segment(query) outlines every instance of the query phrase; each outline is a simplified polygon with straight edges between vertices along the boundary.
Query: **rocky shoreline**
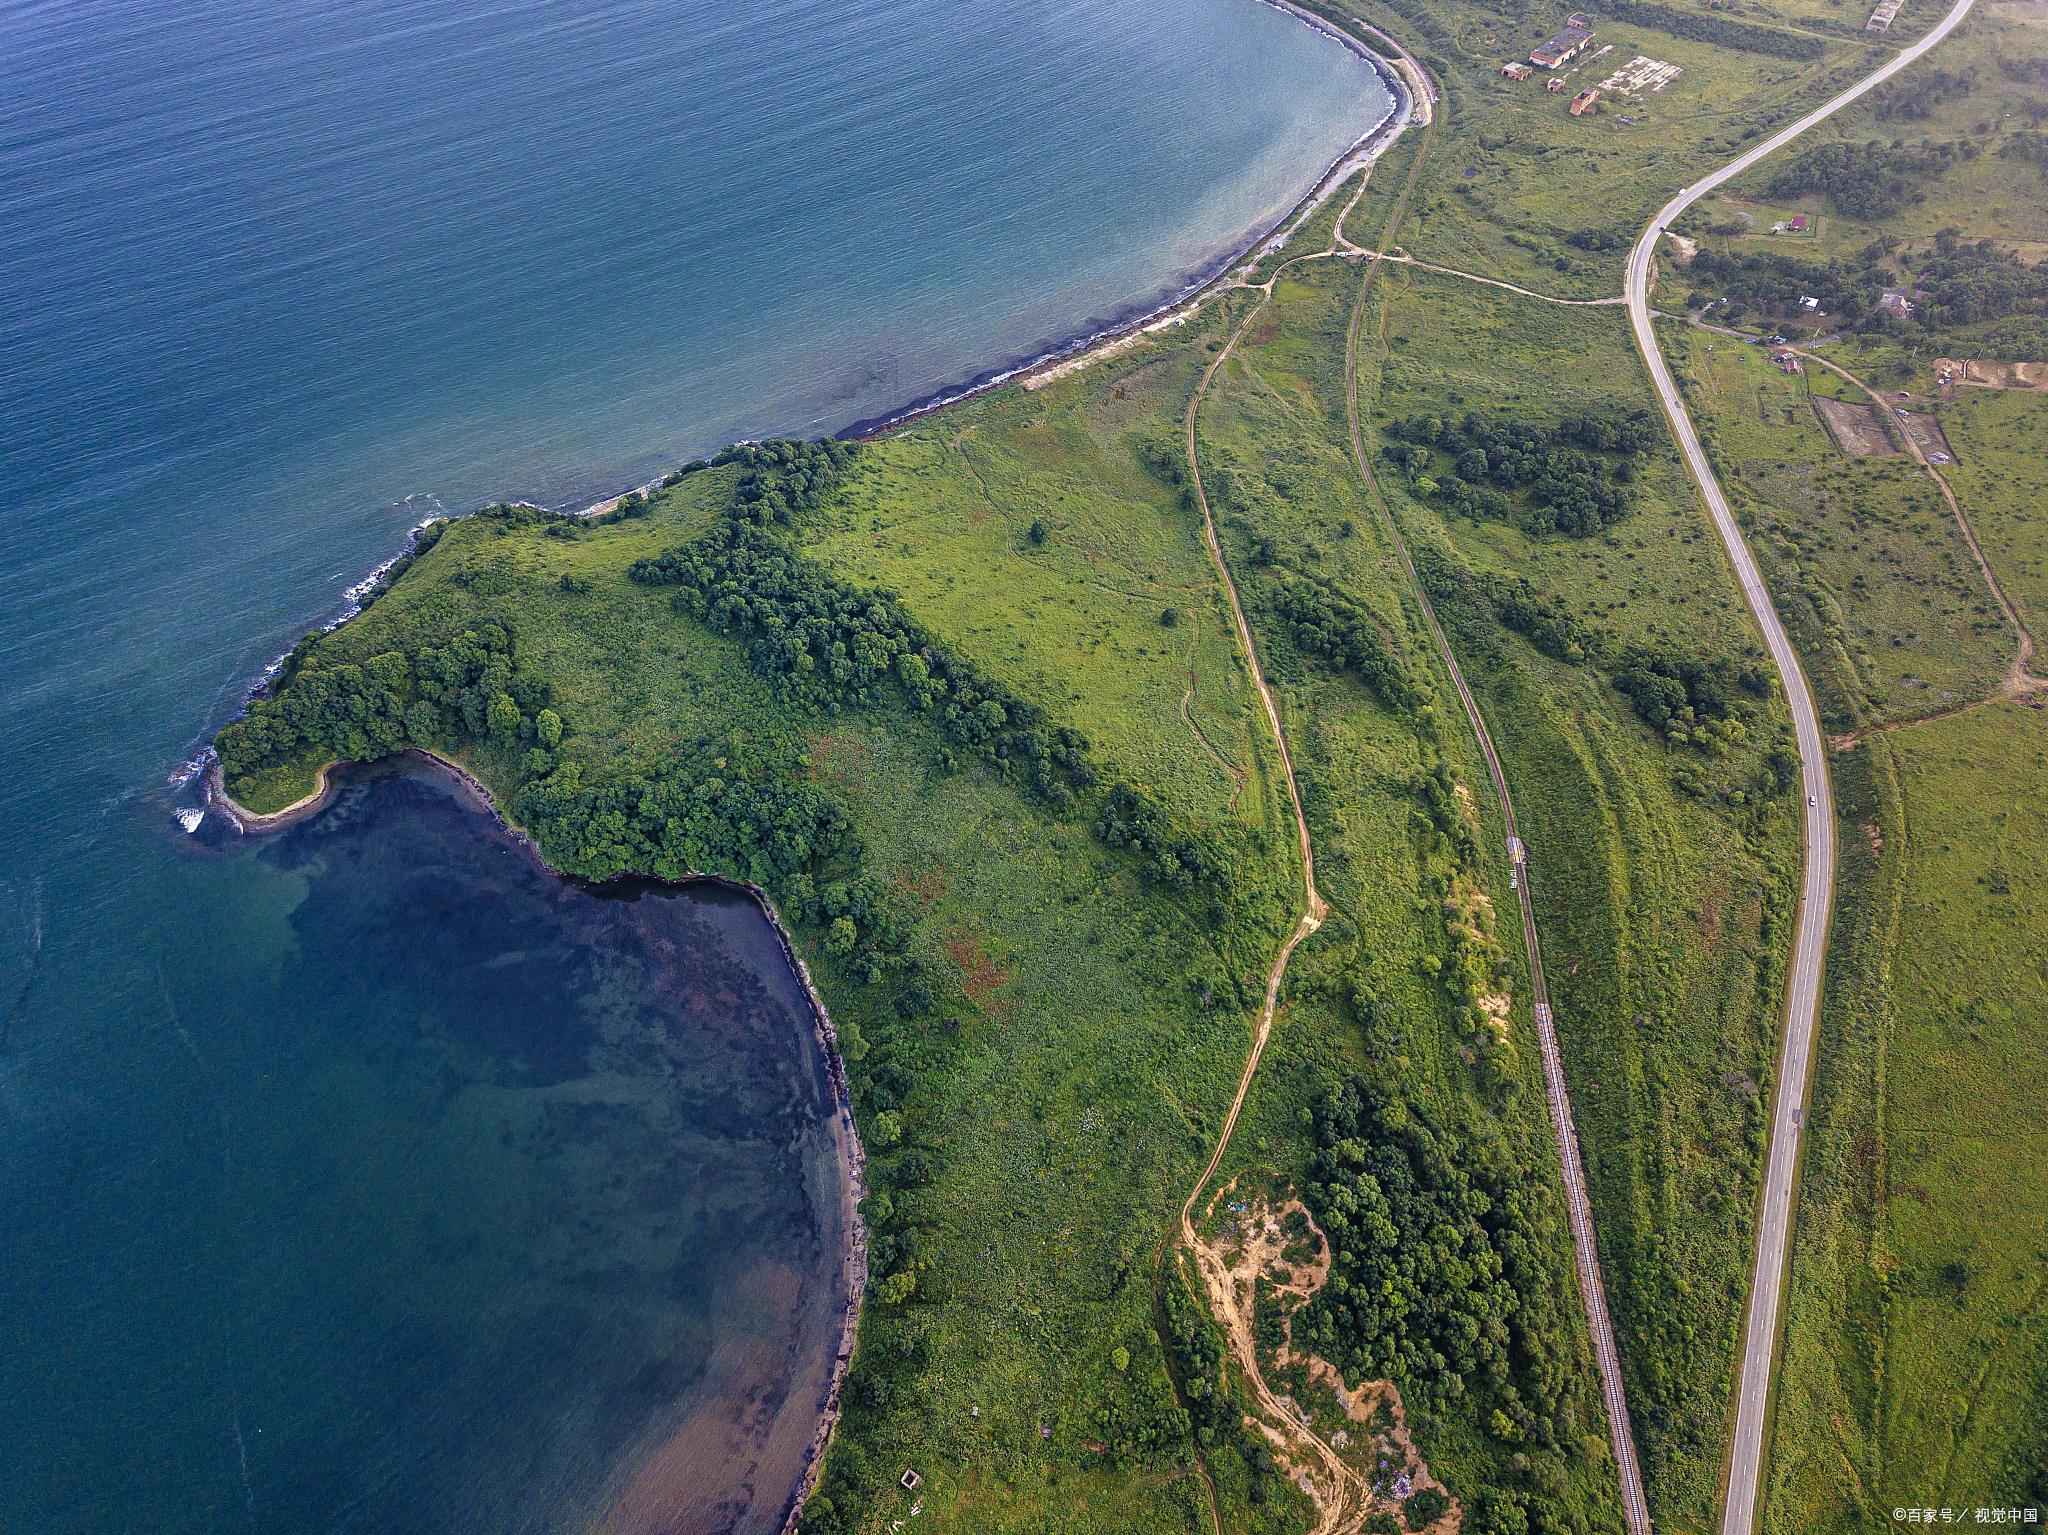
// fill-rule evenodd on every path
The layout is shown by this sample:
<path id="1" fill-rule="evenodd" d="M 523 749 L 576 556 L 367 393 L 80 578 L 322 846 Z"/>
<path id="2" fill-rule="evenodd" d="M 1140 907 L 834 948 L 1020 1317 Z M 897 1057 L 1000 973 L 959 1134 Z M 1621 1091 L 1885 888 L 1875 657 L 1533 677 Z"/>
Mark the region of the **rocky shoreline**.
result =
<path id="1" fill-rule="evenodd" d="M 804 1504 L 818 1482 L 841 1412 L 841 1395 L 855 1348 L 860 1311 L 867 1281 L 868 1233 L 858 1207 L 866 1192 L 866 1157 L 855 1122 L 845 1064 L 831 1015 L 793 938 L 765 891 L 755 883 L 691 870 L 672 885 L 705 884 L 750 895 L 775 933 L 782 955 L 801 985 L 811 1008 L 814 1037 L 826 1059 L 833 1085 L 836 1115 L 833 1138 L 840 1155 L 842 1175 L 842 1228 L 847 1234 L 840 1272 L 846 1295 L 833 1368 L 804 1471 L 785 1508 L 781 1525 L 783 1535 L 793 1535 Z M 226 791 L 218 761 L 208 767 L 206 786 L 209 811 L 217 809 L 242 835 L 275 832 L 317 814 L 334 797 L 336 770 L 354 765 L 340 760 L 322 767 L 316 791 L 278 812 L 262 816 L 237 803 Z M 558 878 L 577 880 L 550 866 L 533 839 L 504 815 L 491 791 L 462 765 L 435 752 L 412 747 L 391 756 L 415 758 L 448 776 L 507 833 L 528 849 L 543 868 Z"/>

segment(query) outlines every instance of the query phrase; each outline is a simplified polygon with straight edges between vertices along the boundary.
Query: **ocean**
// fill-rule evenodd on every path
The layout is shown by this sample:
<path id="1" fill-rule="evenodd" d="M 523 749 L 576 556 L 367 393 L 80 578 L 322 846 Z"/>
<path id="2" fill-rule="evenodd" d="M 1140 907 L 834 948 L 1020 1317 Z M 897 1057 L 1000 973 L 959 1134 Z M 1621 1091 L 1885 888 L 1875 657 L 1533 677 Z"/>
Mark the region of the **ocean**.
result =
<path id="1" fill-rule="evenodd" d="M 576 1530 L 632 1505 L 638 1473 L 721 1393 L 815 1391 L 815 1359 L 774 1385 L 746 1362 L 815 1322 L 837 1228 L 816 1155 L 825 1115 L 791 1106 L 820 1066 L 760 913 L 705 890 L 609 902 L 554 881 L 430 777 L 372 774 L 331 814 L 257 846 L 171 820 L 169 778 L 233 712 L 252 680 L 426 516 L 504 498 L 580 506 L 738 437 L 824 434 L 892 412 L 1171 295 L 1271 222 L 1388 109 L 1372 71 L 1329 39 L 1255 0 L 976 6 L 949 0 L 726 6 L 641 0 L 0 1 L 0 735 L 10 763 L 0 809 L 0 1530 Z M 691 1477 L 741 1476 L 697 1458 Z"/>

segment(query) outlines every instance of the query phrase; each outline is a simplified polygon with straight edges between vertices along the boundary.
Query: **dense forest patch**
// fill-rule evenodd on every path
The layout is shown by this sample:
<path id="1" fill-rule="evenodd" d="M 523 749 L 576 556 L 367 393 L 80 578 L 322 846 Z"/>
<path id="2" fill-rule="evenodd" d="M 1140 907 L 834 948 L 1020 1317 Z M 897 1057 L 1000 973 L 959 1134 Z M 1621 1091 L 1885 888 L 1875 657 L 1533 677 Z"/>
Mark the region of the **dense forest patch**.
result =
<path id="1" fill-rule="evenodd" d="M 1569 1516 L 1547 1490 L 1589 1414 L 1581 1378 L 1567 1367 L 1570 1295 L 1561 1261 L 1561 1238 L 1552 1200 L 1490 1122 L 1479 1118 L 1453 1127 L 1442 1115 L 1369 1078 L 1359 1076 L 1312 1107 L 1314 1152 L 1304 1197 L 1334 1251 L 1331 1281 L 1293 1318 L 1293 1337 L 1341 1367 L 1349 1380 L 1393 1379 L 1411 1407 L 1460 1401 L 1529 1473 L 1506 1485 L 1468 1488 L 1465 1495 L 1481 1510 L 1480 1530 L 1521 1530 L 1569 1527 Z"/>
<path id="2" fill-rule="evenodd" d="M 1384 446 L 1381 455 L 1404 471 L 1419 496 L 1439 499 L 1461 514 L 1513 522 L 1532 533 L 1559 532 L 1580 536 L 1597 533 L 1626 514 L 1636 470 L 1632 456 L 1662 443 L 1662 429 L 1646 411 L 1619 416 L 1568 416 L 1552 427 L 1488 419 L 1468 410 L 1461 419 L 1416 415 L 1386 424 L 1385 433 L 1406 447 Z M 1439 453 L 1452 460 L 1449 469 L 1439 469 Z"/>
<path id="3" fill-rule="evenodd" d="M 1874 142 L 1823 144 L 1800 154 L 1771 178 L 1766 190 L 1772 198 L 1787 198 L 1822 192 L 1840 213 L 1869 223 L 1894 216 L 1911 202 L 1924 201 L 1926 193 L 1915 183 L 1943 175 L 1954 166 L 1974 160 L 1982 151 L 1967 139 L 1912 147 Z"/>

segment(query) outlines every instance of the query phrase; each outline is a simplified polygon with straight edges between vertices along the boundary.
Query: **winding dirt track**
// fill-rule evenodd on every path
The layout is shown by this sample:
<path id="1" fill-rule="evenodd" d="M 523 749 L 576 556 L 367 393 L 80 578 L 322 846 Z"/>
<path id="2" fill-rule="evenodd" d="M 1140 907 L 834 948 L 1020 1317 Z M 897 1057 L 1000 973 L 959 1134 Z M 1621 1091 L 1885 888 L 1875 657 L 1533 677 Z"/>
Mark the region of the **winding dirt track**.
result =
<path id="1" fill-rule="evenodd" d="M 1234 628 L 1279 753 L 1297 834 L 1303 881 L 1302 912 L 1272 962 L 1253 1042 L 1213 1153 L 1185 1201 L 1179 1218 L 1182 1243 L 1201 1271 L 1205 1287 L 1230 1280 L 1212 1271 L 1218 1259 L 1200 1243 L 1193 1219 L 1196 1204 L 1224 1158 L 1271 1033 L 1286 968 L 1297 945 L 1320 927 L 1329 909 L 1315 886 L 1313 850 L 1282 718 L 1264 674 L 1238 592 L 1219 542 L 1201 474 L 1197 430 L 1198 415 L 1216 374 L 1271 299 L 1279 272 L 1298 261 L 1329 257 L 1338 251 L 1343 223 L 1359 200 L 1356 194 L 1339 217 L 1331 247 L 1283 262 L 1266 282 L 1254 288 L 1262 294 L 1203 373 L 1189 400 L 1185 420 L 1185 439 L 1192 483 L 1203 519 L 1205 545 L 1228 599 Z M 1267 1387 L 1249 1339 L 1232 1330 L 1232 1351 L 1263 1416 L 1309 1449 L 1328 1477 L 1329 1495 L 1317 1499 L 1316 1535 L 1347 1535 L 1360 1529 L 1370 1508 L 1371 1486 Z M 1422 161 L 1420 154 L 1410 173 L 1394 215 L 1396 223 L 1404 210 Z M 1417 116 L 1429 126 L 1428 95 L 1417 93 Z M 1407 59 L 1403 71 L 1413 83 L 1420 68 Z M 1211 1515 L 1220 1527 L 1211 1486 Z"/>
<path id="2" fill-rule="evenodd" d="M 1313 855 L 1295 773 L 1277 705 L 1266 680 L 1235 584 L 1220 547 L 1200 471 L 1196 437 L 1196 417 L 1214 376 L 1265 304 L 1255 305 L 1205 371 L 1190 400 L 1186 415 L 1186 440 L 1194 489 L 1202 513 L 1207 551 L 1227 593 L 1234 626 L 1253 683 L 1259 693 L 1283 766 L 1286 786 L 1296 823 L 1304 880 L 1303 910 L 1293 930 L 1278 952 L 1269 973 L 1260 1019 L 1238 1089 L 1222 1128 L 1215 1151 L 1184 1205 L 1181 1217 L 1183 1239 L 1192 1245 L 1196 1237 L 1191 1215 L 1203 1189 L 1221 1163 L 1268 1039 L 1285 971 L 1294 948 L 1320 926 L 1328 908 L 1315 887 Z"/>

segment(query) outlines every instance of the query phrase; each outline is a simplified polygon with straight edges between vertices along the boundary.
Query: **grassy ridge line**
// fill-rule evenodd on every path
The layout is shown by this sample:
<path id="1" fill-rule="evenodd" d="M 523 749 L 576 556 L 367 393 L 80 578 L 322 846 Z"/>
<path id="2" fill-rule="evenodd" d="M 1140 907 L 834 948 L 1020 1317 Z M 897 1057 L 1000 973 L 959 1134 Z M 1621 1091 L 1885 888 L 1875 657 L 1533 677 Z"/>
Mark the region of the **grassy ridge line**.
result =
<path id="1" fill-rule="evenodd" d="M 1648 1535 L 1651 1526 L 1622 1383 L 1618 1351 L 1605 1299 L 1581 1162 L 1545 987 L 1526 877 L 1519 884 L 1524 940 L 1531 966 L 1546 1089 L 1564 1177 L 1582 1294 L 1594 1345 L 1630 1530 Z M 1364 454 L 1357 399 L 1356 342 L 1359 322 L 1380 260 L 1373 256 L 1346 331 L 1346 396 L 1353 455 L 1368 492 L 1393 543 L 1410 586 L 1458 692 L 1469 722 L 1485 757 L 1510 836 L 1515 836 L 1512 803 L 1493 743 Z M 1434 136 L 1431 122 L 1410 174 L 1409 183 L 1381 244 L 1390 246 Z"/>

